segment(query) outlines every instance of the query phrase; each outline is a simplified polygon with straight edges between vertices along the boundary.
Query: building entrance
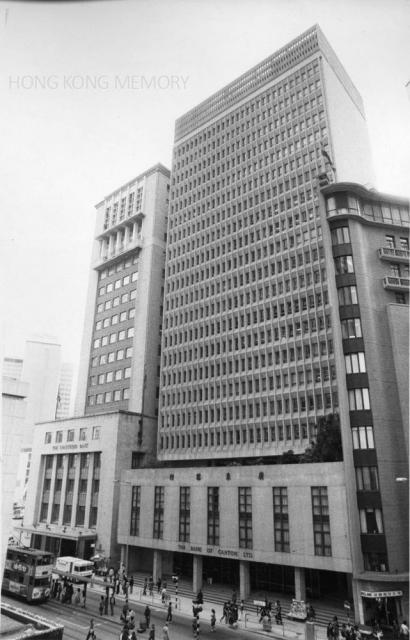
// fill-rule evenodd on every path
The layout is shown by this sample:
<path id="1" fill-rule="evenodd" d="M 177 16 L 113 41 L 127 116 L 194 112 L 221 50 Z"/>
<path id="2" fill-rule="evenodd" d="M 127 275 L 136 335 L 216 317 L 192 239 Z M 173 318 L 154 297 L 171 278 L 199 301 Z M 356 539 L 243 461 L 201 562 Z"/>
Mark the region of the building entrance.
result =
<path id="1" fill-rule="evenodd" d="M 305 569 L 306 591 L 306 598 L 319 599 L 325 596 L 336 597 L 345 600 L 349 600 L 349 589 L 348 585 L 347 574 L 339 572 L 326 571 L 313 569 Z"/>
<path id="2" fill-rule="evenodd" d="M 251 562 L 250 565 L 250 582 L 251 590 L 271 592 L 277 592 L 294 594 L 294 568 L 286 565 L 275 565 Z"/>
<path id="3" fill-rule="evenodd" d="M 203 578 L 204 582 L 222 584 L 237 588 L 239 585 L 239 562 L 236 560 L 227 559 L 215 557 L 203 556 Z"/>

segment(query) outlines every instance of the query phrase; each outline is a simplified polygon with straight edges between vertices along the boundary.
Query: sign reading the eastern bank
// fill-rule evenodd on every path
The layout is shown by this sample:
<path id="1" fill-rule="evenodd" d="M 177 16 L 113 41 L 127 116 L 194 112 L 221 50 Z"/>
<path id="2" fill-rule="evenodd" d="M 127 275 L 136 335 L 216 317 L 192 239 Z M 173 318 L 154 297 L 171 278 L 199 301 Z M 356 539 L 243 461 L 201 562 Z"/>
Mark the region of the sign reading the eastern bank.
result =
<path id="1" fill-rule="evenodd" d="M 232 558 L 245 559 L 253 559 L 253 552 L 246 550 L 233 550 L 217 548 L 208 546 L 204 547 L 200 545 L 188 545 L 179 543 L 178 546 L 178 550 L 203 554 L 209 554 Z"/>
<path id="2" fill-rule="evenodd" d="M 88 448 L 89 444 L 87 443 L 83 443 L 79 444 L 54 445 L 51 450 L 74 450 L 79 449 Z"/>

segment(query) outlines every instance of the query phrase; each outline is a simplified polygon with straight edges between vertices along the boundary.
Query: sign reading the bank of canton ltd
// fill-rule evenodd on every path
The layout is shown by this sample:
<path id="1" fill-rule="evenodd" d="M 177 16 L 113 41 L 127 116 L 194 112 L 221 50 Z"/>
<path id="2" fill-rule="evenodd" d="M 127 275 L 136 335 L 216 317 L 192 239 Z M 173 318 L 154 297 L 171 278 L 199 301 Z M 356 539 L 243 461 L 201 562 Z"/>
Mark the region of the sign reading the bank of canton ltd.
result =
<path id="1" fill-rule="evenodd" d="M 216 555 L 222 557 L 244 559 L 253 559 L 253 552 L 245 550 L 233 550 L 199 545 L 179 543 L 178 548 L 179 551 L 183 551 L 195 553 L 204 554 Z"/>
<path id="2" fill-rule="evenodd" d="M 64 451 L 81 449 L 88 448 L 89 444 L 90 443 L 81 443 L 79 444 L 72 444 L 54 445 L 52 446 L 52 450 L 57 451 Z"/>

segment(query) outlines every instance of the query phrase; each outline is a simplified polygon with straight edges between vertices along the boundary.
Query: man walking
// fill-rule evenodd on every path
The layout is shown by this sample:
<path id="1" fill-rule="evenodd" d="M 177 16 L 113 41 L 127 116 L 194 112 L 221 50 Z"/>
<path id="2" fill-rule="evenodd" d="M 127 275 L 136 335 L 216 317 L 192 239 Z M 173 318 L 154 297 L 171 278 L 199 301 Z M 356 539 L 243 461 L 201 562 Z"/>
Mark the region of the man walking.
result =
<path id="1" fill-rule="evenodd" d="M 163 639 L 161 640 L 170 640 L 168 626 L 166 623 L 163 628 Z"/>
<path id="2" fill-rule="evenodd" d="M 166 622 L 172 622 L 172 602 L 170 601 L 168 605 L 167 615 Z"/>
<path id="3" fill-rule="evenodd" d="M 144 615 L 146 622 L 147 629 L 148 629 L 150 624 L 150 620 L 151 612 L 149 606 L 147 605 L 144 611 Z"/>
<path id="4" fill-rule="evenodd" d="M 111 616 L 115 615 L 114 614 L 115 599 L 114 592 L 113 592 L 110 597 L 109 602 L 110 606 Z"/>
<path id="5" fill-rule="evenodd" d="M 92 617 L 90 620 L 88 634 L 87 632 L 86 640 L 95 640 L 94 621 L 94 620 Z"/>

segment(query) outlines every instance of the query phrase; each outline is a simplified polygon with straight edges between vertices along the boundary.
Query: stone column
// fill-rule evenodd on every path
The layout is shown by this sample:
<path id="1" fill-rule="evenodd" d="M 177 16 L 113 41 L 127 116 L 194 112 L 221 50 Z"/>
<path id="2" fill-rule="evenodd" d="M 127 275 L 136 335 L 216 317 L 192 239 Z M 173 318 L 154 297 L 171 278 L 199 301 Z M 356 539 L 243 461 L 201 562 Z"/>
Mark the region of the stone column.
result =
<path id="1" fill-rule="evenodd" d="M 115 240 L 115 236 L 114 234 L 110 234 L 109 236 L 108 249 L 108 257 L 111 257 L 114 252 L 115 245 L 114 244 Z"/>
<path id="2" fill-rule="evenodd" d="M 52 508 L 54 499 L 55 483 L 56 479 L 57 459 L 57 455 L 53 455 L 53 463 L 52 467 L 51 480 L 49 494 L 49 499 L 47 517 L 46 522 L 49 523 L 51 522 Z"/>
<path id="3" fill-rule="evenodd" d="M 239 576 L 240 580 L 239 591 L 239 600 L 245 600 L 248 596 L 250 592 L 250 575 L 249 562 L 241 560 L 239 564 Z"/>
<path id="4" fill-rule="evenodd" d="M 153 557 L 153 569 L 152 574 L 154 582 L 155 582 L 159 579 L 157 578 L 162 578 L 162 552 L 159 550 L 154 550 Z"/>
<path id="5" fill-rule="evenodd" d="M 79 498 L 78 493 L 80 477 L 80 454 L 76 453 L 75 456 L 75 474 L 73 491 L 72 508 L 70 528 L 74 528 L 75 527 L 77 511 L 78 499 Z"/>
<path id="6" fill-rule="evenodd" d="M 295 600 L 301 600 L 305 601 L 306 599 L 305 571 L 304 568 L 295 567 L 294 571 L 295 591 Z"/>
<path id="7" fill-rule="evenodd" d="M 63 526 L 63 517 L 65 501 L 66 490 L 67 484 L 67 480 L 68 458 L 68 454 L 63 454 L 63 474 L 61 490 L 60 505 L 59 517 L 58 522 L 58 526 L 61 527 Z"/>
<path id="8" fill-rule="evenodd" d="M 195 596 L 199 590 L 202 589 L 203 581 L 203 561 L 202 556 L 198 556 L 194 555 L 193 558 L 193 591 Z"/>

